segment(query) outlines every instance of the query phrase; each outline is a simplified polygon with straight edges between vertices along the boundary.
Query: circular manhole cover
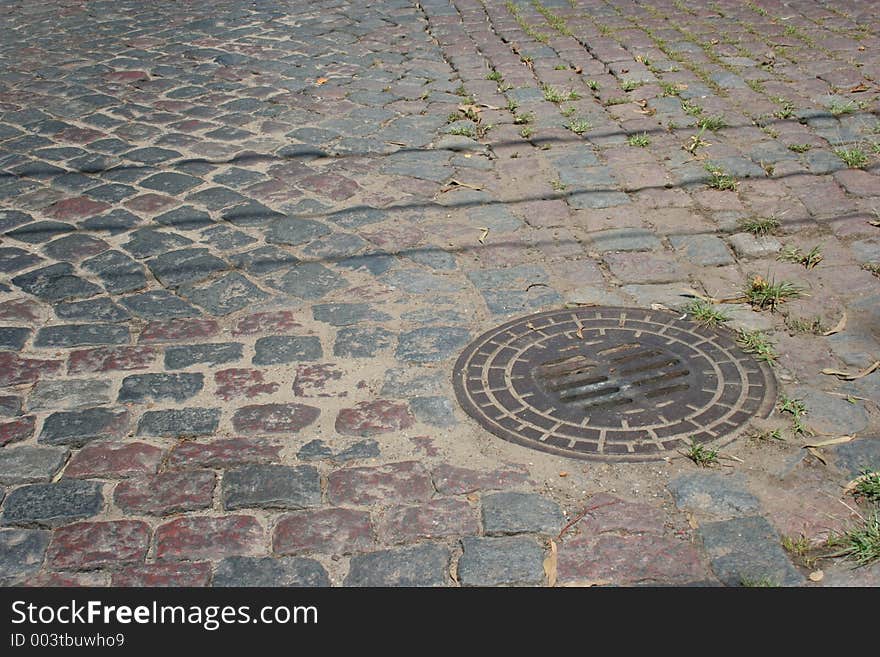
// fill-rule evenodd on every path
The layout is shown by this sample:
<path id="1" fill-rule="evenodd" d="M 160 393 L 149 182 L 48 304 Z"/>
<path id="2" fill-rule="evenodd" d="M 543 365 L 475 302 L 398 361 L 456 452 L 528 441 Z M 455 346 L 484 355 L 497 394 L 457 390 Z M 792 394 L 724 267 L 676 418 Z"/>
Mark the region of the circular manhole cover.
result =
<path id="1" fill-rule="evenodd" d="M 618 307 L 585 307 L 540 313 L 517 319 L 484 333 L 464 350 L 454 368 L 454 388 L 464 410 L 497 436 L 528 447 L 576 458 L 641 461 L 673 456 L 692 440 L 716 446 L 729 442 L 755 416 L 767 417 L 776 401 L 776 383 L 769 366 L 743 352 L 727 332 L 705 328 L 668 312 Z"/>

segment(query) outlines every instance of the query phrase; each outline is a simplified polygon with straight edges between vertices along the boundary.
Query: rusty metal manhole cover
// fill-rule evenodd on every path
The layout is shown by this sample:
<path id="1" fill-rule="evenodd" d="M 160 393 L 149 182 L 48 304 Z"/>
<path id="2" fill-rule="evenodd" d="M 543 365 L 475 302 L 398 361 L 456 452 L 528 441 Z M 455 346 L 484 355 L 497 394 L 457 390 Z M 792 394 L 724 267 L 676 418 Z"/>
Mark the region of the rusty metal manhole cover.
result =
<path id="1" fill-rule="evenodd" d="M 675 456 L 691 439 L 716 446 L 729 442 L 755 416 L 767 417 L 776 401 L 776 383 L 769 366 L 742 352 L 728 332 L 705 328 L 669 312 L 617 307 L 588 307 L 544 312 L 516 319 L 485 333 L 467 347 L 454 366 L 454 385 L 457 397 L 465 411 L 498 437 L 532 448 L 576 458 L 640 461 Z"/>

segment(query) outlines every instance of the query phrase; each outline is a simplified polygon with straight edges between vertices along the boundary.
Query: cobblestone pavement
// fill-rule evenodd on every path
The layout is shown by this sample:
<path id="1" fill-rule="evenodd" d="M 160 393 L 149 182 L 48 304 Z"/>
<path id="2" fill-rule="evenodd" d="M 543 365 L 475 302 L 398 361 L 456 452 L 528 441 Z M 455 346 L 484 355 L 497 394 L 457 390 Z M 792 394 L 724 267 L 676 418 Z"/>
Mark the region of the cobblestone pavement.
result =
<path id="1" fill-rule="evenodd" d="M 683 584 L 878 585 L 880 569 L 831 560 L 806 565 L 796 546 L 820 543 L 870 511 L 843 486 L 866 469 L 880 470 L 880 371 L 849 381 L 819 370 L 857 372 L 880 358 L 880 186 L 878 182 L 880 31 L 871 2 L 683 2 L 426 0 L 281 2 L 5 1 L 0 14 L 0 583 L 42 585 L 452 585 Z M 730 328 L 765 331 L 779 355 L 774 369 L 789 407 L 724 449 L 719 466 L 701 469 L 685 457 L 640 464 L 575 461 L 518 447 L 489 435 L 459 409 L 450 385 L 453 360 L 470 339 L 509 318 L 574 303 L 685 307 L 687 288 L 723 300 Z M 762 312 L 735 300 L 753 276 L 798 284 L 809 294 Z M 805 446 L 845 435 L 854 440 L 809 451 Z"/>

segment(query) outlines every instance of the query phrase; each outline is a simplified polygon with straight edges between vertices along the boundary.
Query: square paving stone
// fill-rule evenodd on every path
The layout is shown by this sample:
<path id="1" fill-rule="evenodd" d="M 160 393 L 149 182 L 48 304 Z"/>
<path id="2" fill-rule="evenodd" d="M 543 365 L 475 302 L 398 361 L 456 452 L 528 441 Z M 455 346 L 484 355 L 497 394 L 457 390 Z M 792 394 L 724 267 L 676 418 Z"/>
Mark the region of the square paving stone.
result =
<path id="1" fill-rule="evenodd" d="M 781 586 L 799 586 L 805 581 L 802 575 L 795 569 L 782 548 L 780 536 L 764 517 L 751 516 L 703 524 L 698 531 L 710 559 L 712 569 L 721 581 L 728 586 L 736 586 L 765 581 Z"/>
<path id="2" fill-rule="evenodd" d="M 448 585 L 448 573 L 451 557 L 449 549 L 441 545 L 424 544 L 416 546 L 375 552 L 352 556 L 349 572 L 343 583 L 344 586 L 371 587 L 435 587 Z"/>
<path id="3" fill-rule="evenodd" d="M 534 538 L 522 537 L 481 538 L 469 537 L 462 539 L 463 553 L 458 566 L 458 575 L 462 586 L 538 586 L 544 584 L 544 573 L 543 566 L 544 550 Z"/>
<path id="4" fill-rule="evenodd" d="M 129 414 L 126 410 L 116 411 L 106 408 L 91 408 L 83 410 L 57 412 L 48 416 L 45 420 L 37 442 L 42 444 L 80 447 L 90 442 L 106 439 L 119 438 L 127 432 L 129 425 Z"/>
<path id="5" fill-rule="evenodd" d="M 34 341 L 34 346 L 41 347 L 73 347 L 115 344 L 129 344 L 131 340 L 128 327 L 115 324 L 71 324 L 40 328 Z"/>
<path id="6" fill-rule="evenodd" d="M 8 248 L 0 248 L 0 272 L 11 273 L 30 268 L 43 260 L 42 258 L 27 251 L 14 247 Z"/>
<path id="7" fill-rule="evenodd" d="M 304 361 L 313 361 L 321 359 L 323 355 L 320 339 L 315 336 L 271 336 L 258 339 L 255 345 L 255 354 L 252 361 L 256 365 L 268 365 Z"/>
<path id="8" fill-rule="evenodd" d="M 39 527 L 52 528 L 97 515 L 103 506 L 102 485 L 96 481 L 62 480 L 56 483 L 45 483 L 26 485 L 12 491 L 5 501 L 0 524 L 7 526 Z"/>
<path id="9" fill-rule="evenodd" d="M 214 223 L 208 213 L 191 206 L 183 206 L 157 216 L 154 220 L 158 223 L 182 230 L 196 230 L 204 228 Z"/>
<path id="10" fill-rule="evenodd" d="M 165 290 L 159 290 L 129 296 L 121 298 L 120 302 L 136 316 L 147 319 L 156 319 L 180 317 L 196 317 L 202 314 L 197 309 L 172 293 Z"/>
<path id="11" fill-rule="evenodd" d="M 0 533 L 0 586 L 7 587 L 20 584 L 40 569 L 52 534 L 48 531 L 20 529 L 2 529 Z"/>
<path id="12" fill-rule="evenodd" d="M 101 292 L 101 288 L 75 275 L 73 268 L 69 263 L 59 263 L 17 276 L 12 279 L 12 283 L 26 292 L 48 302 L 63 301 L 68 299 L 85 298 L 95 296 Z"/>
<path id="13" fill-rule="evenodd" d="M 108 403 L 112 400 L 110 391 L 111 385 L 109 381 L 98 379 L 67 379 L 55 381 L 49 380 L 37 381 L 28 397 L 28 409 L 33 412 L 38 411 L 81 408 L 79 407 L 93 407 Z"/>
<path id="14" fill-rule="evenodd" d="M 202 184 L 205 182 L 196 177 L 185 174 L 170 172 L 162 172 L 149 177 L 143 180 L 139 183 L 141 187 L 161 192 L 173 196 L 179 195 Z"/>
<path id="15" fill-rule="evenodd" d="M 564 524 L 564 518 L 560 508 L 556 503 L 537 494 L 509 492 L 486 495 L 482 501 L 482 514 L 484 529 L 487 534 L 506 534 L 529 533 L 557 534 Z"/>
<path id="16" fill-rule="evenodd" d="M 310 465 L 292 467 L 277 465 L 250 465 L 227 471 L 223 478 L 223 503 L 226 510 L 257 507 L 262 508 L 299 509 L 321 505 L 321 488 L 320 477 L 316 468 Z"/>
<path id="17" fill-rule="evenodd" d="M 78 261 L 84 258 L 106 251 L 110 248 L 108 244 L 102 240 L 84 234 L 73 234 L 64 236 L 45 245 L 42 250 L 47 256 L 53 259 L 63 261 Z"/>
<path id="18" fill-rule="evenodd" d="M 197 394 L 203 387 L 204 374 L 198 373 L 181 373 L 177 374 L 165 373 L 131 374 L 123 379 L 117 401 L 121 403 L 143 403 L 149 401 L 159 401 L 169 399 L 179 403 Z"/>
<path id="19" fill-rule="evenodd" d="M 98 298 L 82 301 L 57 304 L 52 308 L 59 319 L 74 320 L 90 320 L 96 322 L 105 322 L 109 323 L 125 321 L 130 318 L 130 313 L 121 307 L 115 304 L 107 297 Z"/>
<path id="20" fill-rule="evenodd" d="M 452 357 L 470 341 L 470 332 L 464 328 L 452 326 L 440 326 L 419 328 L 402 334 L 399 339 L 396 356 L 399 360 L 422 363 L 442 361 Z"/>
<path id="21" fill-rule="evenodd" d="M 394 344 L 396 333 L 380 327 L 352 327 L 339 330 L 334 345 L 334 355 L 341 358 L 371 358 L 376 356 L 378 352 L 392 348 Z"/>
<path id="22" fill-rule="evenodd" d="M 31 334 L 31 330 L 27 328 L 11 327 L 0 327 L 0 349 L 5 350 L 20 351 Z"/>
<path id="23" fill-rule="evenodd" d="M 130 234 L 129 240 L 121 247 L 137 258 L 141 259 L 168 252 L 191 244 L 192 240 L 174 233 L 162 232 L 147 228 L 134 231 Z"/>
<path id="24" fill-rule="evenodd" d="M 275 211 L 259 202 L 242 197 L 242 200 L 233 206 L 224 210 L 222 214 L 222 219 L 236 226 L 262 226 L 272 222 L 287 217 L 283 213 Z"/>
<path id="25" fill-rule="evenodd" d="M 212 434 L 216 431 L 221 413 L 221 409 L 211 408 L 185 408 L 161 411 L 148 411 L 143 414 L 138 424 L 137 435 L 159 436 L 179 438 Z"/>
<path id="26" fill-rule="evenodd" d="M 100 279 L 107 291 L 117 295 L 142 289 L 147 286 L 147 278 L 143 266 L 120 251 L 108 251 L 83 262 L 83 266 L 86 270 L 94 273 Z"/>
<path id="27" fill-rule="evenodd" d="M 671 481 L 668 487 L 672 493 L 678 508 L 689 511 L 699 511 L 727 518 L 736 516 L 751 515 L 759 511 L 760 505 L 759 501 L 747 488 L 743 477 L 739 477 L 710 472 L 694 472 L 684 474 Z"/>
<path id="28" fill-rule="evenodd" d="M 6 233 L 6 236 L 20 241 L 32 244 L 47 242 L 59 236 L 75 231 L 75 227 L 71 224 L 55 221 L 46 220 L 29 223 Z"/>
<path id="29" fill-rule="evenodd" d="M 165 286 L 174 287 L 203 280 L 215 273 L 229 269 L 227 263 L 213 255 L 205 248 L 189 248 L 166 253 L 147 261 L 147 265 L 159 281 Z"/>
<path id="30" fill-rule="evenodd" d="M 272 246 L 265 246 L 247 252 L 234 255 L 230 258 L 232 262 L 237 268 L 244 269 L 247 273 L 259 276 L 299 264 L 299 260 L 282 249 Z"/>
<path id="31" fill-rule="evenodd" d="M 243 348 L 242 343 L 216 343 L 212 344 L 191 345 L 176 347 L 169 347 L 165 348 L 164 362 L 166 369 L 181 369 L 196 364 L 205 363 L 213 365 L 236 361 L 242 358 Z"/>
<path id="32" fill-rule="evenodd" d="M 141 217 L 122 209 L 116 209 L 106 214 L 100 215 L 87 219 L 79 224 L 83 228 L 90 231 L 99 232 L 106 232 L 112 235 L 127 232 L 131 230 L 144 221 Z"/>
<path id="33" fill-rule="evenodd" d="M 705 266 L 720 266 L 734 263 L 734 259 L 721 238 L 710 235 L 693 235 L 691 236 L 670 236 L 669 240 L 673 247 L 684 255 L 688 261 Z"/>
<path id="34" fill-rule="evenodd" d="M 11 485 L 50 481 L 66 462 L 69 451 L 63 448 L 43 447 L 26 445 L 14 447 L 6 447 L 0 451 L 0 484 Z"/>
<path id="35" fill-rule="evenodd" d="M 180 289 L 180 293 L 189 300 L 205 309 L 211 314 L 217 316 L 223 316 L 267 299 L 269 295 L 261 290 L 254 284 L 241 274 L 235 272 L 226 275 L 206 286 L 197 288 L 192 286 L 185 286 Z"/>
<path id="36" fill-rule="evenodd" d="M 281 278 L 270 280 L 270 285 L 290 295 L 306 299 L 319 299 L 333 290 L 343 287 L 346 283 L 344 278 L 318 263 L 302 263 L 290 268 Z"/>
<path id="37" fill-rule="evenodd" d="M 227 557 L 218 564 L 212 583 L 213 587 L 330 587 L 330 580 L 328 574 L 320 563 L 312 559 L 299 557 Z"/>
<path id="38" fill-rule="evenodd" d="M 294 217 L 284 217 L 273 222 L 266 231 L 265 238 L 267 242 L 272 243 L 290 245 L 298 245 L 306 243 L 330 233 L 330 229 L 326 225 L 314 220 Z"/>

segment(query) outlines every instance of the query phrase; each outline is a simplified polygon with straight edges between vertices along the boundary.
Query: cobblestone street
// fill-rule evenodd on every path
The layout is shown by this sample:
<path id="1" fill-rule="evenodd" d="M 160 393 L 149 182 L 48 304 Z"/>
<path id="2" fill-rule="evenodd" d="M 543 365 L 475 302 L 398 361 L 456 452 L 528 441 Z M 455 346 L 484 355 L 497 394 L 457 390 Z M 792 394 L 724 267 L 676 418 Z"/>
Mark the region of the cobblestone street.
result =
<path id="1" fill-rule="evenodd" d="M 682 585 L 879 586 L 880 566 L 831 557 L 827 540 L 870 521 L 880 498 L 852 494 L 856 477 L 880 470 L 880 368 L 880 278 L 880 31 L 876 3 L 857 1 L 502 0 L 268 1 L 0 0 L 0 586 L 453 586 Z M 651 309 L 725 327 L 744 348 L 771 363 L 780 394 L 770 418 L 756 419 L 705 468 L 678 451 L 648 462 L 572 459 L 503 441 L 463 412 L 453 388 L 453 365 L 470 342 L 499 324 L 540 311 L 600 305 Z"/>

